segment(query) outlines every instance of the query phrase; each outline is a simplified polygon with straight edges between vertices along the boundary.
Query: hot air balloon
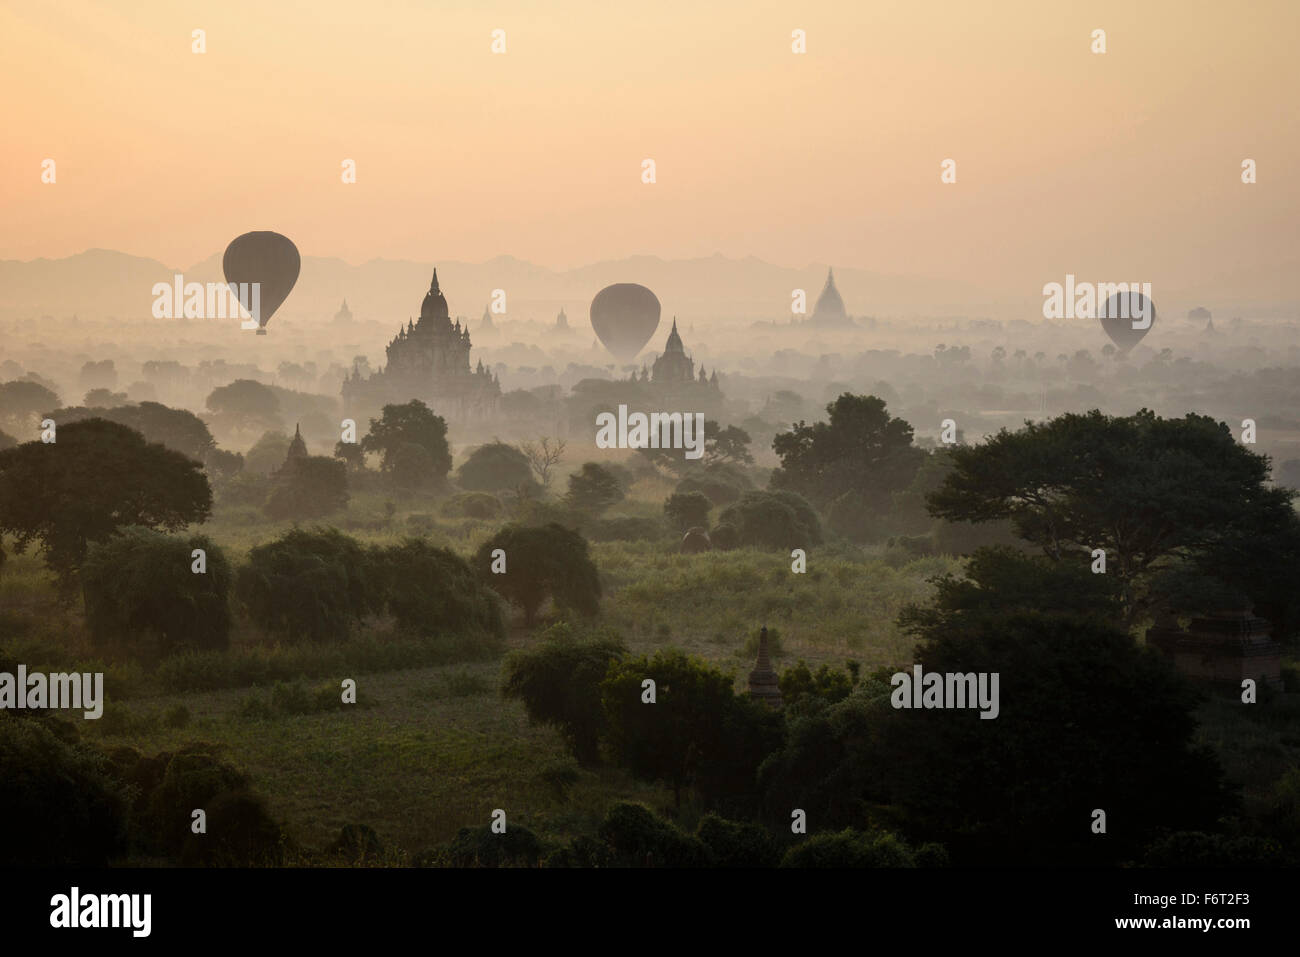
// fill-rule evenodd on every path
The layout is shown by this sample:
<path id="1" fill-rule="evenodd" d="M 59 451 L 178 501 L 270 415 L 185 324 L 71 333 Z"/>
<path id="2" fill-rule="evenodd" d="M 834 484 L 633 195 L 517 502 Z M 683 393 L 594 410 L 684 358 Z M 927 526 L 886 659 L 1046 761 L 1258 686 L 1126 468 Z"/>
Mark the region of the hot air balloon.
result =
<path id="1" fill-rule="evenodd" d="M 651 338 L 658 326 L 660 317 L 660 302 L 652 291 L 644 286 L 633 283 L 619 283 L 605 287 L 593 299 L 590 308 L 591 325 L 605 347 L 616 358 L 626 363 L 634 358 Z"/>
<path id="2" fill-rule="evenodd" d="M 1100 320 L 1104 331 L 1121 351 L 1128 352 L 1138 344 L 1154 324 L 1156 313 L 1155 304 L 1140 292 L 1117 292 L 1109 297 L 1100 312 Z"/>
<path id="3" fill-rule="evenodd" d="M 240 295 L 240 284 L 258 284 L 258 296 L 249 302 L 249 296 L 243 299 L 246 306 L 256 303 L 260 307 L 255 318 L 259 323 L 257 335 L 265 335 L 267 323 L 292 290 L 299 275 L 301 263 L 300 255 L 293 242 L 281 234 L 270 231 L 253 231 L 239 236 L 228 245 L 223 256 L 223 270 L 226 280 L 236 295 Z"/>

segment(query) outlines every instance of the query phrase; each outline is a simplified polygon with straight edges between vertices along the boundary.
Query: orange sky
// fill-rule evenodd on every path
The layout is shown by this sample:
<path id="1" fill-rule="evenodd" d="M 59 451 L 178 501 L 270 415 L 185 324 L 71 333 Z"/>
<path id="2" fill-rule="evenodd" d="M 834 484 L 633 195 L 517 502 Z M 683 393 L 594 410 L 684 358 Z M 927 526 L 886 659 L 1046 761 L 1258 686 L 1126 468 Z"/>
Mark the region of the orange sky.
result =
<path id="1" fill-rule="evenodd" d="M 1084 278 L 1178 282 L 1281 268 L 1297 259 L 1300 64 L 1294 54 L 1300 3 L 1104 2 L 773 2 L 390 0 L 336 2 L 132 0 L 113 3 L 0 1 L 0 60 L 4 147 L 0 151 L 0 258 L 60 257 L 98 246 L 149 256 L 181 269 L 220 250 L 239 232 L 270 228 L 289 234 L 306 256 L 480 260 L 504 253 L 557 268 L 641 253 L 673 258 L 723 253 L 796 266 L 816 262 L 981 281 L 992 288 L 1024 290 L 1073 272 Z M 1240 184 L 1240 162 L 1248 156 L 1259 163 L 1258 185 Z M 958 184 L 940 184 L 940 160 L 957 160 Z M 1089 52 L 1091 30 L 1107 30 L 1107 54 Z M 657 161 L 658 184 L 641 184 L 641 160 Z M 807 30 L 808 54 L 790 53 L 794 28 Z M 507 54 L 490 53 L 492 29 L 506 30 Z M 57 161 L 57 184 L 39 182 L 44 158 Z M 357 184 L 339 181 L 344 158 L 357 162 Z M 206 29 L 207 53 L 190 52 L 194 28 Z"/>

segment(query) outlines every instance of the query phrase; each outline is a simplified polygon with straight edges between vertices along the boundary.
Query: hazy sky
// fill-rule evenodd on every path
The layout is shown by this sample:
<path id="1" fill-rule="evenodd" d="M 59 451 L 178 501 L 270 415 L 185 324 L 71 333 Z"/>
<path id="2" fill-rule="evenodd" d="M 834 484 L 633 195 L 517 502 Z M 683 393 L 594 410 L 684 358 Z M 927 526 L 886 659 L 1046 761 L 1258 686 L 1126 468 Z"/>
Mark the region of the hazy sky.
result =
<path id="1" fill-rule="evenodd" d="M 1074 272 L 1082 278 L 1192 284 L 1223 276 L 1275 276 L 1297 258 L 1300 67 L 1295 52 L 1300 2 L 1099 2 L 704 2 L 597 0 L 296 2 L 140 0 L 1 2 L 0 258 L 58 257 L 103 246 L 188 267 L 248 229 L 276 229 L 292 237 L 305 255 L 477 261 L 505 253 L 557 268 L 640 253 L 672 258 L 721 254 L 798 266 L 812 262 L 976 280 L 992 288 L 1021 290 Z M 1258 185 L 1242 186 L 1239 165 L 1248 156 L 1258 162 Z M 940 184 L 940 161 L 957 160 L 957 184 Z M 1108 53 L 1089 52 L 1094 28 L 1106 29 Z M 57 161 L 57 184 L 39 182 L 44 158 Z M 356 160 L 357 184 L 341 183 L 342 160 Z M 657 162 L 657 184 L 640 182 L 645 157 Z M 807 31 L 807 54 L 790 52 L 795 28 Z M 494 28 L 506 30 L 506 54 L 490 52 Z M 193 29 L 205 29 L 207 53 L 191 53 Z"/>

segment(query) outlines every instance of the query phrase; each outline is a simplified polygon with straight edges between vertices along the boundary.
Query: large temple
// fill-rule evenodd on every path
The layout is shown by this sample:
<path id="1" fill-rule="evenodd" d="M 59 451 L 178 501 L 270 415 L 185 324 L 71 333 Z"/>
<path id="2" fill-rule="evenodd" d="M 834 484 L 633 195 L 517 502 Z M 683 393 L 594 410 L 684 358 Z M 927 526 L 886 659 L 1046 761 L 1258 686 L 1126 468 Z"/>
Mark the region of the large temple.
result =
<path id="1" fill-rule="evenodd" d="M 662 354 L 655 359 L 651 368 L 643 366 L 639 377 L 634 371 L 629 381 L 648 383 L 658 392 L 668 392 L 681 393 L 695 390 L 720 393 L 716 367 L 711 376 L 707 375 L 702 364 L 696 375 L 694 361 L 686 352 L 674 318 L 672 327 Z"/>
<path id="2" fill-rule="evenodd" d="M 457 320 L 453 325 L 446 301 L 439 287 L 435 268 L 430 288 L 422 303 L 419 319 L 402 328 L 387 346 L 386 368 L 364 377 L 356 366 L 344 381 L 342 391 L 345 414 L 363 423 L 367 417 L 377 416 L 385 404 L 399 404 L 418 399 L 449 421 L 467 422 L 490 417 L 497 411 L 501 393 L 499 382 L 480 360 L 475 368 L 470 367 L 470 331 Z"/>

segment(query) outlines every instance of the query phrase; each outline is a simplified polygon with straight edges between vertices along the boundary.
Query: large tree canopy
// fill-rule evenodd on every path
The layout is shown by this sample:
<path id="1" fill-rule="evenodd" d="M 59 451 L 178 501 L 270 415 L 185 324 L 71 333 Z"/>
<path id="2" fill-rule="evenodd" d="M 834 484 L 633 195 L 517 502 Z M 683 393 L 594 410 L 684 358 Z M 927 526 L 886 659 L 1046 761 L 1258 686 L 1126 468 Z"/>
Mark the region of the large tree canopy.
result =
<path id="1" fill-rule="evenodd" d="M 137 431 L 117 423 L 95 418 L 59 426 L 55 443 L 34 441 L 0 452 L 0 533 L 13 535 L 18 552 L 37 541 L 49 567 L 56 571 L 67 586 L 84 559 L 89 543 L 106 540 L 119 527 L 137 525 L 174 531 L 210 516 L 212 493 L 199 463 L 160 444 L 147 442 Z"/>
<path id="2" fill-rule="evenodd" d="M 136 404 L 105 408 L 72 407 L 54 410 L 49 414 L 61 428 L 66 423 L 98 417 L 127 426 L 141 433 L 148 441 L 160 443 L 193 459 L 203 461 L 209 450 L 215 448 L 215 442 L 205 422 L 188 410 L 172 408 L 157 402 L 144 401 Z"/>
<path id="3" fill-rule="evenodd" d="M 782 464 L 772 475 L 771 487 L 795 491 L 822 508 L 846 493 L 856 493 L 871 510 L 882 511 L 890 507 L 890 494 L 909 486 L 926 453 L 912 444 L 913 430 L 909 423 L 889 415 L 883 400 L 874 396 L 860 396 L 844 393 L 826 407 L 830 421 L 808 425 L 801 421 L 788 432 L 777 434 L 772 445 Z"/>
<path id="4" fill-rule="evenodd" d="M 445 420 L 435 414 L 421 401 L 413 400 L 407 403 L 384 405 L 380 419 L 370 419 L 369 431 L 360 444 L 365 452 L 377 452 L 381 454 L 381 468 L 389 473 L 399 470 L 403 460 L 402 447 L 409 444 L 421 447 L 428 454 L 429 479 L 443 480 L 451 469 L 452 459 L 446 438 L 447 429 Z"/>
<path id="5" fill-rule="evenodd" d="M 1105 549 L 1107 573 L 1118 577 L 1130 621 L 1160 599 L 1151 586 L 1153 573 L 1175 561 L 1196 558 L 1242 538 L 1262 541 L 1291 522 L 1290 490 L 1268 486 L 1269 460 L 1237 443 L 1227 426 L 1205 416 L 1190 414 L 1178 419 L 1162 419 L 1147 409 L 1126 417 L 1112 417 L 1095 410 L 1085 414 L 1066 414 L 1045 423 L 1029 423 L 1016 433 L 1003 430 L 979 445 L 952 449 L 953 470 L 928 500 L 933 514 L 950 520 L 979 522 L 1009 517 L 1018 533 L 1058 560 L 1070 551 Z"/>

